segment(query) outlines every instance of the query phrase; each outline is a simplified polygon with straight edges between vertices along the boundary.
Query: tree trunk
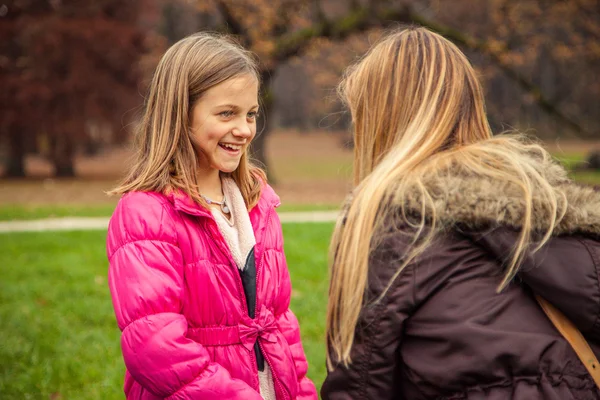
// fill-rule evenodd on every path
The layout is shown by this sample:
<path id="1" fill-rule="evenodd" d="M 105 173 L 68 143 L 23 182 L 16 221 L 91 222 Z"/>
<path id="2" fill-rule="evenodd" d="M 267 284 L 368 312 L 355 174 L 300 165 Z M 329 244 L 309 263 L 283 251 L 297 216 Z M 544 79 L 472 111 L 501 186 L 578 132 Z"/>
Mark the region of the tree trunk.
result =
<path id="1" fill-rule="evenodd" d="M 52 162 L 54 166 L 56 177 L 75 177 L 74 162 L 74 146 L 71 139 L 65 135 L 53 138 L 52 153 Z"/>
<path id="2" fill-rule="evenodd" d="M 9 129 L 8 140 L 8 159 L 5 176 L 9 177 L 25 177 L 25 137 L 24 133 L 14 127 Z"/>
<path id="3" fill-rule="evenodd" d="M 54 164 L 55 168 L 55 176 L 58 177 L 65 177 L 70 178 L 75 177 L 74 167 L 73 166 L 73 162 L 70 160 L 65 160 Z"/>
<path id="4" fill-rule="evenodd" d="M 263 89 L 261 95 L 261 111 L 257 130 L 257 134 L 252 143 L 252 158 L 256 159 L 267 172 L 270 183 L 275 183 L 276 181 L 266 155 L 266 141 L 272 129 L 272 112 L 274 101 L 272 88 L 271 86 L 273 71 L 270 70 L 261 72 L 261 82 Z"/>

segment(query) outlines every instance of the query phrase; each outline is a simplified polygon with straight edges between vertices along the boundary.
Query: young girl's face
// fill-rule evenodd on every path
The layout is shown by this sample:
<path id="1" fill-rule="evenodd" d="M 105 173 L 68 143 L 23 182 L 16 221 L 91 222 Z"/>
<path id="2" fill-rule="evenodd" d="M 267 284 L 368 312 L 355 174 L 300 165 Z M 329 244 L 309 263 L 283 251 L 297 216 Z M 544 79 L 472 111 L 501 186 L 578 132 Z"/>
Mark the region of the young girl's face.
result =
<path id="1" fill-rule="evenodd" d="M 241 157 L 256 134 L 256 121 L 258 109 L 258 83 L 255 77 L 248 75 L 237 76 L 208 89 L 191 109 L 191 136 L 193 145 L 199 157 L 201 170 L 208 171 L 220 171 L 228 173 L 235 171 L 239 164 Z"/>

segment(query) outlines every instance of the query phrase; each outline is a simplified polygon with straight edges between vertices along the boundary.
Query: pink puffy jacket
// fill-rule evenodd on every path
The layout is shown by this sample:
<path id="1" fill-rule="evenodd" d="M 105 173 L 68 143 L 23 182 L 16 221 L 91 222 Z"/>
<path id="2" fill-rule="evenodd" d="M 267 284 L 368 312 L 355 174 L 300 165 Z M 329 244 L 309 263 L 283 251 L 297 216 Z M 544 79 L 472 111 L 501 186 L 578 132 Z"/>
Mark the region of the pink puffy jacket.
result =
<path id="1" fill-rule="evenodd" d="M 279 205 L 279 198 L 269 186 L 264 185 L 259 203 L 249 212 L 256 240 L 256 318 L 249 317 L 240 274 L 210 212 L 194 203 L 189 197 L 180 193 L 168 195 L 149 192 L 131 192 L 122 197 L 110 221 L 107 240 L 107 253 L 109 261 L 109 284 L 118 325 L 122 332 L 122 352 L 127 369 L 124 389 L 128 399 L 260 399 L 256 359 L 253 347 L 256 339 L 272 371 L 277 399 L 317 399 L 316 388 L 306 376 L 307 364 L 301 342 L 297 319 L 289 308 L 291 285 L 284 254 L 281 225 L 275 207 Z"/>

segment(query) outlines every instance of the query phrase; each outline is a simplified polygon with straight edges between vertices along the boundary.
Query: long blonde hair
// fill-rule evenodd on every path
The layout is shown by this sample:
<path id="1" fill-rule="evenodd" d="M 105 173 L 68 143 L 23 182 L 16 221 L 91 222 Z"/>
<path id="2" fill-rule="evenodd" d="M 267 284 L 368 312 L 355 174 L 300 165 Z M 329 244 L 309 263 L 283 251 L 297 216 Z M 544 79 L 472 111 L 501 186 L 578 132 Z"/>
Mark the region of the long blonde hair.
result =
<path id="1" fill-rule="evenodd" d="M 537 166 L 537 159 L 550 157 L 539 145 L 527 142 L 517 135 L 492 136 L 485 111 L 483 93 L 475 72 L 465 56 L 454 44 L 437 34 L 422 28 L 409 28 L 388 35 L 372 48 L 362 60 L 349 69 L 339 88 L 340 95 L 350 110 L 354 126 L 354 182 L 356 186 L 343 222 L 339 222 L 334 231 L 331 246 L 330 290 L 327 314 L 327 339 L 330 350 L 327 360 L 330 370 L 336 362 L 348 365 L 358 317 L 365 302 L 370 252 L 379 245 L 390 220 L 403 216 L 401 226 L 407 227 L 413 241 L 384 292 L 374 301 L 380 301 L 402 270 L 431 244 L 439 218 L 436 214 L 431 191 L 424 182 L 434 174 L 442 174 L 458 165 L 475 176 L 511 182 L 522 191 L 525 207 L 522 230 L 499 290 L 505 287 L 515 275 L 524 254 L 531 242 L 533 189 L 550 206 L 554 219 L 538 244 L 538 249 L 549 237 L 555 224 L 565 214 L 564 197 L 547 182 Z M 422 200 L 419 219 L 408 218 L 403 207 L 410 192 Z"/>
<path id="2" fill-rule="evenodd" d="M 198 157 L 191 142 L 189 127 L 191 109 L 207 90 L 227 80 L 244 75 L 250 75 L 260 81 L 256 58 L 227 37 L 206 33 L 197 33 L 180 40 L 169 48 L 160 61 L 151 82 L 143 116 L 137 130 L 137 152 L 134 164 L 123 182 L 108 194 L 121 194 L 133 191 L 154 191 L 165 193 L 180 189 L 200 205 L 207 206 L 205 201 L 196 190 L 196 177 L 198 166 Z M 250 161 L 248 151 L 242 155 L 239 166 L 231 175 L 240 190 L 249 209 L 259 201 L 262 180 L 267 181 L 264 172 Z"/>

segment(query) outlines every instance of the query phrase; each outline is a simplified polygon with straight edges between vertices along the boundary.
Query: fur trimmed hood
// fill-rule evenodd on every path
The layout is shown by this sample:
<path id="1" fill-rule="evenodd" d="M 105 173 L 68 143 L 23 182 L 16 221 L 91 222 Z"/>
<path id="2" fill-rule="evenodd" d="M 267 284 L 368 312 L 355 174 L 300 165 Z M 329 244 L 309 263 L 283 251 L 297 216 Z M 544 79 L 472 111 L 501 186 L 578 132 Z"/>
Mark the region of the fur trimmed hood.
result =
<path id="1" fill-rule="evenodd" d="M 518 229 L 522 226 L 525 209 L 522 192 L 514 183 L 491 180 L 471 174 L 458 165 L 442 173 L 432 174 L 426 177 L 423 183 L 432 197 L 435 211 L 441 229 L 457 226 L 471 230 L 480 230 L 492 227 L 501 226 Z M 558 194 L 564 194 L 568 205 L 565 215 L 555 227 L 553 234 L 558 235 L 582 234 L 600 237 L 600 192 L 592 187 L 574 183 L 567 178 L 564 168 L 552 160 L 540 160 L 536 168 L 555 189 Z M 533 230 L 537 232 L 546 232 L 552 216 L 552 211 L 548 202 L 533 192 Z M 421 193 L 416 190 L 407 194 L 405 198 L 405 212 L 410 215 L 417 216 L 421 215 Z M 430 209 L 425 214 L 431 214 Z"/>

